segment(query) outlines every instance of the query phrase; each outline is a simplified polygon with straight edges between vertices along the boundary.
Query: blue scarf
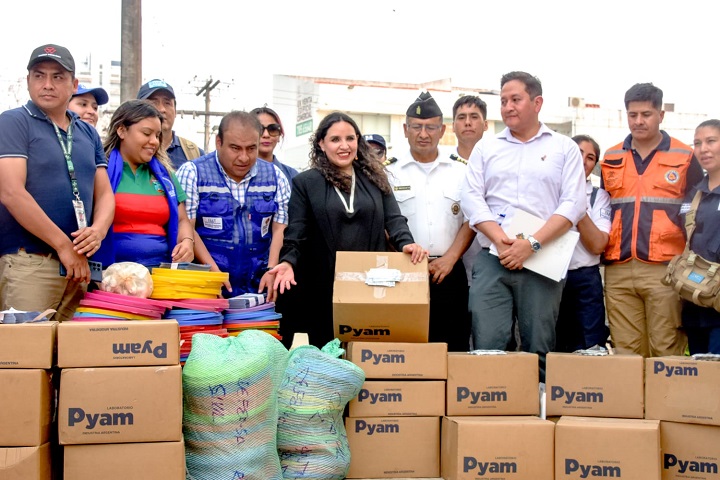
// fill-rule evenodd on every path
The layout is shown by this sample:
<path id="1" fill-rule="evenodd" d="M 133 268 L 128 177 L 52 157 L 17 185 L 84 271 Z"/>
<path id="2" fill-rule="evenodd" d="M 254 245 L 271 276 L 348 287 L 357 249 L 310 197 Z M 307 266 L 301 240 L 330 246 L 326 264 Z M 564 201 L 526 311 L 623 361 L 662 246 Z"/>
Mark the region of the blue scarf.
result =
<path id="1" fill-rule="evenodd" d="M 170 212 L 170 217 L 167 226 L 167 240 L 170 253 L 175 248 L 177 241 L 179 223 L 179 219 L 177 195 L 169 173 L 165 166 L 154 156 L 148 164 L 152 173 L 155 177 L 163 186 L 168 203 Z M 104 269 L 115 262 L 115 248 L 113 240 L 113 228 L 111 225 L 106 237 L 103 241 L 99 250 L 93 255 L 92 259 L 101 262 Z M 121 180 L 124 162 L 118 149 L 113 149 L 108 159 L 108 174 L 113 192 L 115 193 Z"/>

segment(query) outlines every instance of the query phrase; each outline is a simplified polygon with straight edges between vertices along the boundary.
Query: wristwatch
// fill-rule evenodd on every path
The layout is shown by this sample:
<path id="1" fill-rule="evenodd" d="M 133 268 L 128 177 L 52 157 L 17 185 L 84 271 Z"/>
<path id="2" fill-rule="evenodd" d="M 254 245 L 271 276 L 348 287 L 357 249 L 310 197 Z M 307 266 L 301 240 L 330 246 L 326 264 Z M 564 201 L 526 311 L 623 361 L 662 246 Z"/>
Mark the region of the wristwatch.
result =
<path id="1" fill-rule="evenodd" d="M 539 241 L 536 240 L 532 235 L 528 235 L 526 238 L 530 243 L 533 253 L 537 253 L 542 247 Z"/>

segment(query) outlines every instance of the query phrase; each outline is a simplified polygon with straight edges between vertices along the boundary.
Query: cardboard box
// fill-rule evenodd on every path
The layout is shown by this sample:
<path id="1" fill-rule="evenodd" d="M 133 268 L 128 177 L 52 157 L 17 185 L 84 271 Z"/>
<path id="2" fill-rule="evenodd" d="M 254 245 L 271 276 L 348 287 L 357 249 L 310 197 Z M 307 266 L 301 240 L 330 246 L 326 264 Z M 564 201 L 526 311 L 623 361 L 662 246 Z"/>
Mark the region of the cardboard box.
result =
<path id="1" fill-rule="evenodd" d="M 150 320 L 146 321 L 71 322 L 66 322 L 59 325 L 57 330 L 58 346 L 58 366 L 62 368 L 83 367 L 173 365 L 179 364 L 179 329 L 176 320 Z"/>
<path id="2" fill-rule="evenodd" d="M 54 407 L 54 396 L 50 376 L 47 371 L 39 369 L 0 369 L 0 446 L 39 446 L 49 441 L 51 421 Z"/>
<path id="3" fill-rule="evenodd" d="M 369 417 L 357 418 L 347 417 L 345 423 L 351 454 L 351 464 L 346 478 L 400 478 L 439 477 L 439 465 L 440 417 Z"/>
<path id="4" fill-rule="evenodd" d="M 44 443 L 43 446 L 0 448 L 0 480 L 51 480 L 52 475 L 51 454 L 51 448 L 49 443 Z"/>
<path id="5" fill-rule="evenodd" d="M 407 254 L 392 252 L 336 252 L 336 273 L 333 292 L 333 322 L 335 337 L 345 342 L 356 340 L 366 340 L 386 342 L 427 342 L 429 333 L 429 286 L 427 260 L 414 265 Z M 366 274 L 371 268 L 399 269 L 403 278 L 392 287 L 370 286 L 365 284 Z"/>
<path id="6" fill-rule="evenodd" d="M 0 369 L 16 368 L 50 369 L 53 365 L 57 322 L 50 322 L 46 321 L 37 323 L 13 324 L 0 324 Z"/>
<path id="7" fill-rule="evenodd" d="M 626 418 L 644 418 L 644 359 L 639 355 L 588 356 L 564 353 L 548 353 L 546 361 L 546 411 L 548 416 L 563 415 Z"/>
<path id="8" fill-rule="evenodd" d="M 555 480 L 604 477 L 645 480 L 660 480 L 660 428 L 659 421 L 653 420 L 625 419 L 613 419 L 586 417 L 562 417 L 555 426 Z"/>
<path id="9" fill-rule="evenodd" d="M 445 381 L 366 381 L 357 396 L 349 402 L 349 417 L 409 416 L 443 416 L 445 411 Z"/>
<path id="10" fill-rule="evenodd" d="M 133 480 L 185 480 L 185 455 L 184 444 L 181 440 L 177 442 L 138 443 L 94 445 L 72 445 L 64 447 L 64 478 L 70 480 L 124 479 Z"/>
<path id="11" fill-rule="evenodd" d="M 466 353 L 450 352 L 448 356 L 448 370 L 446 412 L 447 416 L 464 415 L 538 415 L 540 407 L 539 396 L 539 380 L 538 357 L 535 353 L 513 352 L 502 355 L 474 355 Z"/>
<path id="12" fill-rule="evenodd" d="M 554 480 L 554 423 L 534 417 L 444 417 L 442 424 L 442 442 L 441 455 L 442 477 L 446 480 L 504 479 L 521 480 Z"/>
<path id="13" fill-rule="evenodd" d="M 696 361 L 689 357 L 659 357 L 646 359 L 645 378 L 645 418 L 687 423 L 720 425 L 720 362 L 706 361 Z"/>
<path id="14" fill-rule="evenodd" d="M 182 393 L 181 366 L 87 368 L 67 369 L 62 370 L 59 406 L 59 443 L 65 444 L 127 443 L 177 441 L 182 440 Z"/>
<path id="15" fill-rule="evenodd" d="M 446 343 L 385 343 L 363 342 L 349 342 L 346 351 L 346 359 L 361 367 L 365 373 L 367 379 L 404 379 L 445 380 L 447 376 L 447 361 L 448 355 Z"/>
<path id="16" fill-rule="evenodd" d="M 685 480 L 689 478 L 697 480 L 720 480 L 720 427 L 712 426 L 667 422 L 662 421 L 660 426 L 662 451 L 662 480 Z"/>

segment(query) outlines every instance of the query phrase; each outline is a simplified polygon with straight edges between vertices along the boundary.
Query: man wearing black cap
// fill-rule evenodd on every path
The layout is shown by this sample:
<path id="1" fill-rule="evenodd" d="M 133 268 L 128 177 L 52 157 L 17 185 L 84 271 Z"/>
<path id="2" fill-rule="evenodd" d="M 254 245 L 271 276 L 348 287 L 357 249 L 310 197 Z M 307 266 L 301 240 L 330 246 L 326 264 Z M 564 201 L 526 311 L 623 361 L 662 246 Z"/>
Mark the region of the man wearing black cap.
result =
<path id="1" fill-rule="evenodd" d="M 391 183 L 403 215 L 407 217 L 410 230 L 417 242 L 429 251 L 430 297 L 430 342 L 446 342 L 450 351 L 467 351 L 469 347 L 470 325 L 468 314 L 468 280 L 461 258 L 475 236 L 463 216 L 460 204 L 460 186 L 465 176 L 466 166 L 463 162 L 453 161 L 446 155 L 440 155 L 438 145 L 445 131 L 442 113 L 436 102 L 429 93 L 423 92 L 407 110 L 404 131 L 410 147 L 407 153 L 400 156 L 398 161 L 387 166 Z"/>
<path id="2" fill-rule="evenodd" d="M 469 160 L 467 176 L 462 189 L 462 207 L 483 248 L 476 258 L 470 294 L 470 309 L 472 313 L 472 335 L 475 348 L 505 350 L 511 339 L 514 318 L 516 314 L 522 350 L 539 354 L 541 383 L 545 381 L 545 354 L 555 347 L 555 327 L 564 284 L 524 268 L 524 263 L 547 243 L 561 236 L 576 224 L 586 213 L 585 179 L 582 156 L 578 147 L 571 139 L 553 131 L 539 120 L 539 113 L 543 103 L 541 82 L 537 78 L 525 72 L 509 72 L 501 78 L 501 116 L 507 127 L 501 132 L 476 144 Z M 501 226 L 520 209 L 543 220 L 543 226 L 509 238 Z"/>
<path id="3" fill-rule="evenodd" d="M 177 169 L 184 163 L 199 157 L 205 154 L 196 144 L 182 137 L 177 136 L 173 129 L 174 123 L 176 116 L 176 97 L 173 89 L 169 84 L 162 80 L 154 79 L 142 85 L 139 90 L 137 96 L 138 99 L 146 99 L 152 102 L 155 106 L 163 115 L 165 119 L 162 125 L 163 139 L 164 147 L 175 169 Z"/>
<path id="4" fill-rule="evenodd" d="M 71 318 L 83 294 L 85 284 L 91 280 L 88 259 L 100 247 L 114 216 L 114 198 L 107 173 L 107 164 L 99 134 L 92 126 L 80 120 L 77 114 L 66 109 L 78 83 L 74 76 L 75 64 L 70 52 L 65 47 L 49 44 L 36 48 L 29 59 L 27 82 L 30 99 L 25 106 L 0 113 L 0 257 L 0 310 L 12 308 L 31 311 L 57 310 L 54 319 L 62 321 Z M 68 272 L 64 277 L 58 275 L 62 264 Z"/>

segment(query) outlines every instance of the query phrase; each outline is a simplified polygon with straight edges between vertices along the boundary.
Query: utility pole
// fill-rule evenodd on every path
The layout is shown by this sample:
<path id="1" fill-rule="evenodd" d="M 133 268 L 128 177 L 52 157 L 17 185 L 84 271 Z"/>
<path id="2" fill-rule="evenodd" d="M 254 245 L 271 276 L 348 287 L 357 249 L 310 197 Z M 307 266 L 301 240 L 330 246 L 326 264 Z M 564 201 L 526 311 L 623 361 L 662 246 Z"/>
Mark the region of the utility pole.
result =
<path id="1" fill-rule="evenodd" d="M 205 111 L 204 115 L 205 119 L 204 126 L 204 149 L 207 153 L 209 147 L 210 131 L 210 118 L 211 114 L 210 109 L 210 92 L 217 87 L 220 82 L 218 79 L 214 83 L 211 77 L 202 88 L 200 88 L 196 94 L 196 96 L 201 96 L 199 95 L 204 94 L 205 100 Z"/>
<path id="2" fill-rule="evenodd" d="M 141 84 L 142 74 L 142 15 L 141 0 L 122 0 L 121 23 L 121 103 L 134 98 Z"/>

